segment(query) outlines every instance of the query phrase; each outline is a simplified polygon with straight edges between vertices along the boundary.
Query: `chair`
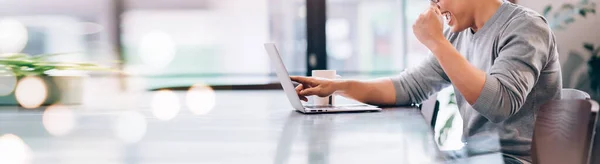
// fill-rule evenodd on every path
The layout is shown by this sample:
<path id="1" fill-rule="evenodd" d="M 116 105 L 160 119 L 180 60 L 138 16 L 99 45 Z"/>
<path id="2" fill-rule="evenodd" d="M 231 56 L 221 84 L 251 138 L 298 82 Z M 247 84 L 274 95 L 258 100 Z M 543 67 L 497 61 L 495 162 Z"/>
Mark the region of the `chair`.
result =
<path id="1" fill-rule="evenodd" d="M 600 164 L 600 135 L 598 135 L 598 132 L 600 132 L 600 126 L 596 125 L 600 121 L 600 117 L 596 117 L 596 124 L 592 134 L 593 137 L 591 141 L 592 142 L 591 144 L 592 146 L 590 154 L 590 163 L 593 164 Z M 592 105 L 592 110 L 598 111 L 599 107 L 599 104 L 595 102 Z"/>
<path id="2" fill-rule="evenodd" d="M 532 158 L 534 163 L 545 164 L 560 164 L 564 163 L 575 164 L 584 164 L 590 162 L 590 145 L 592 142 L 591 135 L 593 128 L 590 119 L 591 111 L 596 110 L 597 106 L 593 100 L 574 100 L 556 100 L 550 101 L 541 106 L 538 113 L 533 136 L 532 147 Z"/>
<path id="3" fill-rule="evenodd" d="M 582 91 L 575 89 L 566 88 L 561 90 L 561 100 L 570 99 L 583 99 L 588 100 L 591 98 L 589 94 L 583 91 Z"/>
<path id="4" fill-rule="evenodd" d="M 599 136 L 595 135 L 598 130 L 599 132 L 597 125 L 598 105 L 595 101 L 592 105 L 593 105 L 591 113 L 590 126 L 589 125 L 590 130 L 588 135 L 591 140 L 590 143 L 592 145 L 592 149 L 590 153 L 592 153 L 590 157 L 591 163 L 596 164 L 600 164 L 600 141 Z M 586 92 L 575 89 L 566 88 L 561 90 L 561 98 L 562 100 L 573 99 L 590 100 L 591 96 L 587 93 Z"/>
<path id="5" fill-rule="evenodd" d="M 437 101 L 437 94 L 433 94 L 435 95 L 430 96 L 427 100 L 423 101 L 419 107 L 423 116 L 424 116 L 426 121 L 430 124 L 432 128 L 435 128 L 435 124 L 436 122 L 437 116 L 439 109 L 439 101 Z"/>

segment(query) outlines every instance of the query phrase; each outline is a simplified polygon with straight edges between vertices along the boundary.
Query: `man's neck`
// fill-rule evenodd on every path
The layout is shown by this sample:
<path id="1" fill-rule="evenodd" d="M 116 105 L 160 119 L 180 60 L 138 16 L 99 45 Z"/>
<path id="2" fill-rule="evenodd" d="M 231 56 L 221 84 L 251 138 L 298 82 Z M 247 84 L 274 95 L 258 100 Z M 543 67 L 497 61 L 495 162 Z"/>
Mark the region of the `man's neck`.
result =
<path id="1" fill-rule="evenodd" d="M 472 32 L 476 32 L 483 27 L 488 20 L 495 14 L 502 4 L 504 2 L 501 0 L 488 0 L 484 1 L 480 1 L 482 2 L 478 4 L 473 13 L 474 15 L 474 23 L 471 27 Z"/>

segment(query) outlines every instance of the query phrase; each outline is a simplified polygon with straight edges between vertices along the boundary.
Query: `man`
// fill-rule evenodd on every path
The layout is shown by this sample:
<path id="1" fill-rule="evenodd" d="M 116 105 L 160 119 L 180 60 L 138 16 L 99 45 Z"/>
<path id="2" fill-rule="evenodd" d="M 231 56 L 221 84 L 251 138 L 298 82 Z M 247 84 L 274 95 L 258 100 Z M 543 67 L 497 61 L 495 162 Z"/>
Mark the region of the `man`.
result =
<path id="1" fill-rule="evenodd" d="M 366 103 L 375 104 L 390 104 L 403 105 L 421 102 L 444 87 L 452 85 L 455 91 L 458 107 L 464 122 L 463 137 L 482 136 L 496 136 L 500 139 L 501 149 L 507 162 L 527 163 L 531 162 L 531 144 L 536 112 L 541 105 L 552 99 L 559 99 L 562 86 L 560 68 L 554 35 L 549 28 L 545 19 L 537 13 L 521 6 L 500 0 L 434 0 L 429 9 L 420 15 L 413 27 L 413 34 L 434 54 L 418 67 L 409 69 L 396 77 L 365 81 L 349 80 L 333 80 L 305 77 L 290 77 L 295 81 L 301 83 L 296 89 L 301 98 L 306 101 L 306 96 L 315 95 L 323 97 L 338 91 L 344 96 Z M 443 17 L 451 28 L 443 31 Z"/>

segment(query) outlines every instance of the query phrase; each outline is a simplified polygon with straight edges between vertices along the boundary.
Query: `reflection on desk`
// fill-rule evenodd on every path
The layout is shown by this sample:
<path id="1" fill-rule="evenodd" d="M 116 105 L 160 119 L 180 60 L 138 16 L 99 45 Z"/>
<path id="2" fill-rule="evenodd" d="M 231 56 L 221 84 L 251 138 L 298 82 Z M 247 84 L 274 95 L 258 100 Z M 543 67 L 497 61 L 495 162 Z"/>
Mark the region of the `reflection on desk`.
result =
<path id="1" fill-rule="evenodd" d="M 415 109 L 409 108 L 399 108 L 397 109 L 389 109 L 380 113 L 361 113 L 310 115 L 305 115 L 294 112 L 290 113 L 281 136 L 278 142 L 277 151 L 274 163 L 315 163 L 319 164 L 326 163 L 432 163 L 439 160 L 437 150 L 430 131 Z M 410 123 L 399 124 L 405 121 L 413 121 L 418 124 Z"/>
<path id="2" fill-rule="evenodd" d="M 64 106 L 52 113 L 46 107 L 32 110 L 15 107 L 0 107 L 0 136 L 8 136 L 9 142 L 26 151 L 24 156 L 33 163 L 53 164 L 58 163 L 124 163 L 128 164 L 191 163 L 277 163 L 312 163 L 316 164 L 337 163 L 443 163 L 433 138 L 432 130 L 416 108 L 404 107 L 387 109 L 382 112 L 310 115 L 304 115 L 293 111 L 283 92 L 277 91 L 216 91 L 216 105 L 211 111 L 198 115 L 187 109 L 184 103 L 185 92 L 175 92 L 178 101 L 171 102 L 182 108 L 176 109 L 176 115 L 172 117 L 156 117 L 151 108 L 153 92 L 129 94 L 94 95 L 98 99 L 79 106 Z M 122 105 L 125 100 L 139 103 L 132 105 Z"/>

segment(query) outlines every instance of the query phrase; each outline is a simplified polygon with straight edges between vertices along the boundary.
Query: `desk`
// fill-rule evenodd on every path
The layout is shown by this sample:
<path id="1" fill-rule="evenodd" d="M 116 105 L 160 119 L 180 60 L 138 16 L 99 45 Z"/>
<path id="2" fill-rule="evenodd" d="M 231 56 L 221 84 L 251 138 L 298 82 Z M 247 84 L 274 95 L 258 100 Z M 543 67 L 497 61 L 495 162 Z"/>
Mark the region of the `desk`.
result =
<path id="1" fill-rule="evenodd" d="M 28 147 L 32 163 L 55 164 L 61 163 L 86 164 L 100 163 L 135 164 L 190 163 L 223 163 L 227 164 L 254 163 L 312 163 L 316 164 L 333 163 L 435 163 L 442 162 L 434 141 L 432 131 L 417 109 L 408 107 L 387 109 L 381 112 L 336 114 L 305 115 L 293 111 L 283 92 L 279 90 L 273 91 L 216 91 L 216 105 L 210 112 L 200 115 L 193 114 L 185 105 L 185 92 L 176 92 L 181 109 L 175 117 L 169 120 L 157 120 L 150 106 L 154 92 L 106 95 L 94 101 L 86 101 L 84 105 L 64 107 L 59 114 L 44 116 L 44 109 L 31 110 L 14 107 L 0 107 L 0 134 L 13 134 L 23 140 L 24 146 Z M 136 104 L 123 104 L 126 100 Z M 50 122 L 43 120 L 55 120 Z"/>

